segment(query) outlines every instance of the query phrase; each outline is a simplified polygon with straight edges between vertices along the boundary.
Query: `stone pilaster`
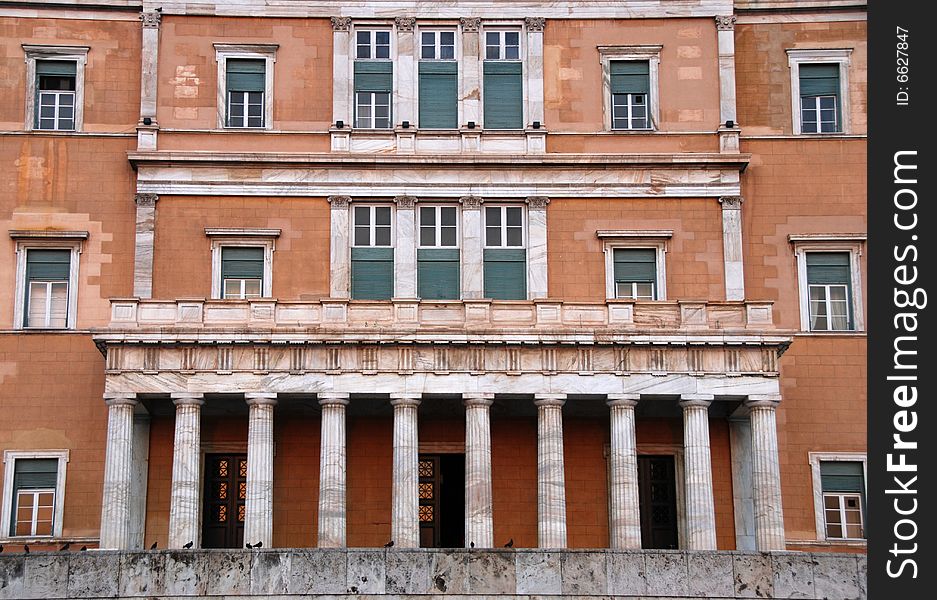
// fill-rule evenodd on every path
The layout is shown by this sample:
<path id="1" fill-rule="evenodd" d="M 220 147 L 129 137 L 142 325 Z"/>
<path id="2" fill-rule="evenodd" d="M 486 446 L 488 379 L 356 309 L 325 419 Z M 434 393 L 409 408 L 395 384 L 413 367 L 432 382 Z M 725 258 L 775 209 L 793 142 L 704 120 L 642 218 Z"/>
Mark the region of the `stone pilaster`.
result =
<path id="1" fill-rule="evenodd" d="M 527 80 L 526 84 L 527 96 L 528 126 L 537 121 L 544 123 L 544 61 L 543 34 L 545 22 L 544 17 L 529 17 L 524 20 L 527 37 L 527 49 L 526 62 Z"/>
<path id="2" fill-rule="evenodd" d="M 135 242 L 134 273 L 134 296 L 143 299 L 148 299 L 152 297 L 153 266 L 153 259 L 155 232 L 156 206 L 159 198 L 157 194 L 147 193 L 138 193 L 133 196 L 136 207 Z"/>
<path id="3" fill-rule="evenodd" d="M 333 108 L 332 119 L 333 124 L 339 121 L 343 121 L 346 128 L 353 126 L 352 119 L 351 104 L 353 100 L 352 87 L 353 78 L 350 37 L 351 17 L 332 17 L 333 37 L 332 50 L 333 54 L 332 95 Z"/>
<path id="4" fill-rule="evenodd" d="M 350 298 L 350 196 L 329 196 L 328 200 L 330 204 L 330 298 Z"/>
<path id="5" fill-rule="evenodd" d="M 483 237 L 481 213 L 483 201 L 479 196 L 465 196 L 461 198 L 462 208 L 462 271 L 461 275 L 462 283 L 462 297 L 467 300 L 484 298 L 483 260 Z"/>
<path id="6" fill-rule="evenodd" d="M 330 393 L 318 395 L 321 408 L 320 467 L 318 513 L 318 547 L 346 547 L 346 442 L 345 415 L 349 394 Z"/>
<path id="7" fill-rule="evenodd" d="M 274 408 L 276 404 L 276 393 L 245 393 L 246 401 L 249 407 L 249 416 L 244 538 L 245 543 L 255 545 L 261 541 L 266 548 L 272 547 L 273 515 Z"/>
<path id="8" fill-rule="evenodd" d="M 756 548 L 760 551 L 780 551 L 786 549 L 785 533 L 783 517 L 776 421 L 776 408 L 780 401 L 780 395 L 752 395 L 744 402 L 750 411 L 752 442 L 752 474 L 755 526 Z"/>
<path id="9" fill-rule="evenodd" d="M 719 73 L 720 91 L 720 122 L 723 126 L 729 120 L 736 121 L 736 98 L 734 29 L 736 18 L 733 14 L 728 16 L 716 16 Z"/>
<path id="10" fill-rule="evenodd" d="M 687 550 L 716 550 L 716 536 L 712 478 L 708 409 L 714 398 L 711 394 L 681 395 L 680 405 L 683 410 L 684 421 L 685 483 L 687 534 Z"/>
<path id="11" fill-rule="evenodd" d="M 417 416 L 420 399 L 414 395 L 402 394 L 391 394 L 391 404 L 394 410 L 392 494 L 391 538 L 397 548 L 419 548 L 418 435 L 418 425 Z"/>
<path id="12" fill-rule="evenodd" d="M 490 417 L 489 409 L 493 402 L 493 394 L 463 394 L 466 412 L 465 464 L 465 544 L 480 548 L 493 548 L 493 522 Z"/>
<path id="13" fill-rule="evenodd" d="M 158 78 L 157 71 L 159 51 L 159 30 L 161 23 L 161 13 L 157 11 L 142 12 L 140 16 L 142 24 L 140 117 L 137 130 L 138 134 L 138 150 L 157 150 L 157 134 L 159 127 L 157 121 L 157 98 Z"/>
<path id="14" fill-rule="evenodd" d="M 565 403 L 565 394 L 536 394 L 535 401 L 538 411 L 538 532 L 539 548 L 566 548 L 567 538 L 563 437 L 562 408 Z"/>
<path id="15" fill-rule="evenodd" d="M 641 549 L 641 533 L 636 442 L 635 431 L 635 408 L 641 395 L 637 394 L 608 395 L 607 403 L 610 409 L 610 512 L 610 548 L 615 549 Z"/>
<path id="16" fill-rule="evenodd" d="M 412 17 L 398 17 L 394 19 L 397 38 L 397 56 L 394 67 L 397 73 L 396 87 L 394 92 L 396 113 L 393 118 L 398 125 L 404 121 L 409 121 L 412 127 L 416 127 L 417 107 L 417 89 L 418 75 L 417 71 L 418 61 L 418 45 L 415 39 L 414 27 L 416 19 Z"/>
<path id="17" fill-rule="evenodd" d="M 192 542 L 194 547 L 198 547 L 200 542 L 199 527 L 200 507 L 199 502 L 200 480 L 200 410 L 204 402 L 202 394 L 184 393 L 173 393 L 172 398 L 176 409 L 169 524 L 168 546 L 172 549 L 182 548 L 185 544 Z"/>
<path id="18" fill-rule="evenodd" d="M 743 199 L 737 196 L 719 197 L 722 213 L 724 263 L 726 300 L 744 300 L 745 296 L 743 257 L 741 208 Z"/>
<path id="19" fill-rule="evenodd" d="M 481 76 L 480 67 L 482 48 L 479 31 L 481 18 L 476 17 L 460 18 L 460 24 L 462 32 L 462 59 L 460 68 L 462 80 L 462 106 L 463 122 L 459 125 L 464 125 L 469 122 L 474 122 L 481 126 L 480 119 Z"/>
<path id="20" fill-rule="evenodd" d="M 108 409 L 108 420 L 105 465 L 100 534 L 100 547 L 104 549 L 123 550 L 130 549 L 130 526 L 133 442 L 133 411 L 138 402 L 133 394 L 112 396 L 105 399 Z"/>
<path id="21" fill-rule="evenodd" d="M 132 478 L 131 483 L 130 528 L 130 549 L 143 548 L 145 543 L 146 506 L 149 459 L 149 445 L 151 416 L 137 404 L 133 418 Z"/>
<path id="22" fill-rule="evenodd" d="M 547 275 L 548 271 L 547 260 L 547 206 L 549 202 L 549 198 L 542 196 L 527 197 L 528 215 L 528 299 L 546 298 L 548 294 L 548 288 Z"/>
<path id="23" fill-rule="evenodd" d="M 396 196 L 395 200 L 396 206 L 395 225 L 396 231 L 396 242 L 394 250 L 394 298 L 412 299 L 417 297 L 417 270 L 415 208 L 416 198 L 412 196 Z"/>

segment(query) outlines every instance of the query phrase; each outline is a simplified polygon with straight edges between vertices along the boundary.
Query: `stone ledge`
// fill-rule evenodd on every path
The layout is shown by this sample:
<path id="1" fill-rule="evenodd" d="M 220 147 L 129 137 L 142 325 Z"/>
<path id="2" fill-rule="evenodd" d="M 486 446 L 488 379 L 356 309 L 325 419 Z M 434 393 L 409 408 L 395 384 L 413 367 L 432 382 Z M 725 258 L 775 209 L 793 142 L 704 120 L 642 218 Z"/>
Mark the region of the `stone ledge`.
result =
<path id="1" fill-rule="evenodd" d="M 67 599 L 78 598 L 184 598 L 204 596 L 288 598 L 324 594 L 336 599 L 369 596 L 392 598 L 432 598 L 446 596 L 521 598 L 561 595 L 566 598 L 672 598 L 689 596 L 707 598 L 793 598 L 841 600 L 866 598 L 866 556 L 840 554 L 582 550 L 308 549 L 127 552 L 103 551 L 64 554 L 51 552 L 0 556 L 0 599 L 27 598 Z"/>

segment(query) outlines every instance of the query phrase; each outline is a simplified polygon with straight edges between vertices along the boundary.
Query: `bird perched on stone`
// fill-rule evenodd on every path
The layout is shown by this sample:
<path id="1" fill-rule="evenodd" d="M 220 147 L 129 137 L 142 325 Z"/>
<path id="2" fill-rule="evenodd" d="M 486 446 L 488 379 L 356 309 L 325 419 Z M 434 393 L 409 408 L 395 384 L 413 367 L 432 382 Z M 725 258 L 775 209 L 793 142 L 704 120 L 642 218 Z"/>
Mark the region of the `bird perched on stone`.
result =
<path id="1" fill-rule="evenodd" d="M 253 547 L 250 543 L 246 543 L 245 546 L 245 548 L 250 549 L 254 548 Z"/>
<path id="2" fill-rule="evenodd" d="M 150 548 L 148 549 L 153 550 L 157 549 L 157 542 L 154 541 L 150 547 Z"/>
<path id="3" fill-rule="evenodd" d="M 384 545 L 385 548 L 393 547 L 394 546 L 394 542 L 395 541 L 391 540 L 385 544 Z"/>
<path id="4" fill-rule="evenodd" d="M 87 546 L 83 545 L 80 549 L 81 552 L 87 551 Z"/>
<path id="5" fill-rule="evenodd" d="M 263 542 L 261 541 L 259 541 L 253 545 L 254 550 L 255 549 L 260 548 L 263 546 Z"/>
<path id="6" fill-rule="evenodd" d="M 474 542 L 470 542 L 470 548 L 474 548 L 475 546 Z"/>
<path id="7" fill-rule="evenodd" d="M 514 544 L 514 541 L 512 537 L 504 546 L 506 548 L 512 548 Z"/>
<path id="8" fill-rule="evenodd" d="M 4 547 L 1 543 L 0 545 L 0 553 L 2 553 L 4 548 Z"/>
<path id="9" fill-rule="evenodd" d="M 190 549 L 194 545 L 194 541 L 190 541 L 183 545 L 184 550 L 185 549 Z"/>
<path id="10" fill-rule="evenodd" d="M 59 551 L 65 551 L 69 550 L 70 546 L 70 542 L 66 542 L 64 545 L 59 548 Z"/>
<path id="11" fill-rule="evenodd" d="M 23 549 L 25 554 L 29 554 L 30 552 L 29 546 L 25 544 L 24 543 Z"/>

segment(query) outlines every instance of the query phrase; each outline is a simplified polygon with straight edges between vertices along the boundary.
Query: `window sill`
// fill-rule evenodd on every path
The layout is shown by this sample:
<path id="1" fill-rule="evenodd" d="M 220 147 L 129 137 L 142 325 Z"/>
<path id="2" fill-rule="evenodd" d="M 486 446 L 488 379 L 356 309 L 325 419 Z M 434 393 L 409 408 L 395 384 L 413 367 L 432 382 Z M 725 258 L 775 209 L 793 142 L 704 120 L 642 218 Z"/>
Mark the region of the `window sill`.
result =
<path id="1" fill-rule="evenodd" d="M 867 547 L 867 540 L 848 539 L 838 540 L 828 540 L 786 540 L 786 545 L 793 546 L 826 546 L 831 547 L 836 546 L 859 547 Z"/>
<path id="2" fill-rule="evenodd" d="M 91 543 L 95 544 L 99 543 L 99 537 L 63 536 L 34 536 L 12 537 L 0 537 L 0 544 L 8 545 L 17 545 L 28 544 L 41 545 L 70 543 L 74 544 L 78 543 L 85 544 Z"/>
<path id="3" fill-rule="evenodd" d="M 802 331 L 794 334 L 800 336 L 838 337 L 867 337 L 867 332 L 863 330 L 849 330 L 847 331 Z"/>
<path id="4" fill-rule="evenodd" d="M 605 132 L 615 135 L 640 135 L 653 134 L 662 133 L 655 129 L 609 129 Z"/>

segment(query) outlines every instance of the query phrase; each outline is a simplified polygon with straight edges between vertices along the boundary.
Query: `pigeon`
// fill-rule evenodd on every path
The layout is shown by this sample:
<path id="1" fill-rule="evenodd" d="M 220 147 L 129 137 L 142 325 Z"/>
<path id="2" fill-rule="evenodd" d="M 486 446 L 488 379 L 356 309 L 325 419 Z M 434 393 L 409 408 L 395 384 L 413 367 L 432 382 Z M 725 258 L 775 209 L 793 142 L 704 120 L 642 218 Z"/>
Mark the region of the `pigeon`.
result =
<path id="1" fill-rule="evenodd" d="M 395 541 L 391 540 L 385 544 L 384 545 L 385 548 L 393 547 L 394 546 L 394 542 Z"/>
<path id="2" fill-rule="evenodd" d="M 182 546 L 185 549 L 190 549 L 194 545 L 194 541 L 190 541 Z"/>
<path id="3" fill-rule="evenodd" d="M 80 551 L 85 552 L 83 551 L 87 551 L 87 546 L 85 546 L 83 545 L 80 549 Z"/>
<path id="4" fill-rule="evenodd" d="M 25 554 L 29 554 L 30 552 L 29 546 L 25 544 L 24 543 L 23 549 Z"/>
<path id="5" fill-rule="evenodd" d="M 504 546 L 506 548 L 512 548 L 514 544 L 514 541 L 512 537 Z"/>
<path id="6" fill-rule="evenodd" d="M 2 553 L 4 548 L 4 547 L 1 543 L 0 545 L 0 553 Z"/>
<path id="7" fill-rule="evenodd" d="M 148 549 L 153 550 L 157 549 L 157 542 L 154 541 L 150 547 L 150 548 Z"/>
<path id="8" fill-rule="evenodd" d="M 260 548 L 263 546 L 263 542 L 261 541 L 259 541 L 253 545 L 253 548 Z"/>
<path id="9" fill-rule="evenodd" d="M 245 548 L 250 549 L 254 548 L 253 547 L 250 543 L 246 543 L 245 546 Z"/>
<path id="10" fill-rule="evenodd" d="M 474 548 L 475 546 L 474 542 L 470 542 L 470 548 Z"/>
<path id="11" fill-rule="evenodd" d="M 59 551 L 65 551 L 69 550 L 70 546 L 70 542 L 66 542 L 64 545 L 59 548 Z"/>

